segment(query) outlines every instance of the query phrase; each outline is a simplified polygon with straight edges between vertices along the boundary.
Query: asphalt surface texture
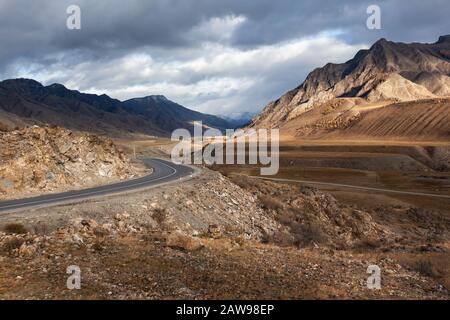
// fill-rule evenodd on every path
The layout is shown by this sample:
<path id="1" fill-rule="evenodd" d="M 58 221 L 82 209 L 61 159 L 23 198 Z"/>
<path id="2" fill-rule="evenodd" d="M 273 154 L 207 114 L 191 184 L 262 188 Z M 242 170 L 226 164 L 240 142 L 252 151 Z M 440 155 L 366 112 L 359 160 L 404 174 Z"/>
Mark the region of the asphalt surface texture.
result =
<path id="1" fill-rule="evenodd" d="M 65 203 L 73 203 L 100 196 L 104 196 L 153 187 L 177 180 L 194 174 L 195 170 L 191 167 L 183 165 L 178 165 L 168 161 L 160 159 L 147 158 L 142 160 L 147 167 L 153 168 L 152 174 L 142 177 L 117 183 L 80 190 L 63 192 L 64 193 L 55 193 L 21 199 L 8 200 L 0 202 L 0 213 L 15 211 L 37 207 L 47 206 Z"/>

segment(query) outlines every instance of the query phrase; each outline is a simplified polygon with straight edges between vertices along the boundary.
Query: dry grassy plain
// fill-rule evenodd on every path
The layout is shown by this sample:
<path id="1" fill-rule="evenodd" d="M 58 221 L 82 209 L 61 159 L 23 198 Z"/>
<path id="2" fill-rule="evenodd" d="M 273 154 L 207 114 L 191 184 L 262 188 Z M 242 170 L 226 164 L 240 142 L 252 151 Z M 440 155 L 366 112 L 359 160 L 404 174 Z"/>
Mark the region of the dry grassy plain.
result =
<path id="1" fill-rule="evenodd" d="M 450 195 L 450 171 L 435 170 L 432 162 L 422 153 L 423 149 L 430 146 L 437 147 L 445 147 L 445 142 L 429 143 L 422 142 L 418 143 L 367 141 L 298 141 L 286 140 L 281 142 L 280 149 L 280 169 L 277 175 L 269 178 L 277 178 L 342 184 L 358 186 L 412 192 L 427 193 L 443 195 Z M 439 198 L 370 191 L 333 186 L 314 185 L 322 190 L 332 193 L 336 198 L 349 203 L 371 208 L 375 206 L 391 204 L 391 205 L 408 204 L 432 210 L 440 210 L 450 215 L 450 200 Z M 259 175 L 259 165 L 216 165 L 212 167 L 227 175 L 234 174 Z"/>
<path id="2" fill-rule="evenodd" d="M 280 144 L 280 169 L 277 175 L 270 178 L 275 178 L 333 183 L 374 188 L 443 195 L 450 195 L 450 170 L 436 170 L 433 160 L 428 157 L 425 150 L 431 148 L 445 148 L 450 147 L 450 142 L 440 141 L 420 141 L 344 140 L 329 141 L 317 140 L 295 140 L 284 136 Z M 329 192 L 339 200 L 349 204 L 354 204 L 369 209 L 383 205 L 411 205 L 430 210 L 436 210 L 450 215 L 450 199 L 382 192 L 378 192 L 334 186 L 311 184 L 323 191 Z M 139 155 L 166 157 L 174 143 L 168 139 L 115 140 L 116 144 L 132 155 L 134 151 Z M 259 176 L 261 166 L 255 165 L 213 165 L 212 169 L 217 170 L 226 175 L 235 174 L 243 174 L 251 176 Z"/>
<path id="3" fill-rule="evenodd" d="M 446 148 L 449 144 L 445 142 L 365 141 L 305 141 L 283 140 L 280 146 L 280 169 L 277 175 L 269 178 L 332 183 L 383 189 L 450 196 L 450 170 L 436 170 L 436 164 L 431 161 L 423 151 L 435 148 Z M 332 195 L 341 203 L 370 212 L 373 218 L 382 225 L 390 225 L 412 243 L 410 235 L 405 235 L 402 230 L 409 229 L 417 233 L 428 232 L 427 227 L 418 227 L 417 218 L 407 210 L 416 210 L 422 214 L 425 220 L 433 223 L 450 217 L 450 199 L 421 195 L 411 195 L 369 190 L 364 190 L 335 186 L 294 182 L 278 182 L 295 186 L 310 185 Z M 391 252 L 389 256 L 404 266 L 419 269 L 421 273 L 431 276 L 436 274 L 436 269 L 450 270 L 450 255 L 446 252 L 430 253 L 413 250 L 406 252 Z M 211 167 L 238 182 L 243 175 L 250 176 L 259 176 L 260 172 L 258 165 L 216 165 Z M 450 273 L 448 271 L 440 276 L 442 282 L 449 286 Z M 369 246 L 362 251 L 368 254 L 379 251 Z M 449 243 L 445 241 L 441 245 L 448 248 Z"/>

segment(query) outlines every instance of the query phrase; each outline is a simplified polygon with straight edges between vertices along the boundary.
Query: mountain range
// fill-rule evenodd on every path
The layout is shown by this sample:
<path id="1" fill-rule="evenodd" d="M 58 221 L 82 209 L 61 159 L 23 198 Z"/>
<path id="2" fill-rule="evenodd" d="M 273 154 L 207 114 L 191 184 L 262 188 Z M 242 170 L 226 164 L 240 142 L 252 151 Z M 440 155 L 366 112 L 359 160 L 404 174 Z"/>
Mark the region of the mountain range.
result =
<path id="1" fill-rule="evenodd" d="M 137 134 L 167 136 L 178 127 L 192 130 L 194 121 L 202 121 L 204 126 L 222 129 L 239 127 L 245 125 L 255 128 L 280 128 L 282 135 L 298 138 L 337 138 L 366 139 L 381 138 L 429 140 L 450 140 L 450 35 L 440 37 L 436 43 L 396 43 L 382 38 L 366 50 L 361 50 L 349 61 L 338 64 L 330 63 L 311 72 L 302 84 L 267 105 L 262 112 L 250 121 L 252 114 L 244 113 L 221 117 L 197 112 L 184 107 L 160 95 L 155 95 L 121 101 L 105 95 L 88 94 L 69 89 L 60 84 L 44 85 L 32 79 L 11 79 L 0 82 L 0 130 L 6 131 L 31 124 L 44 125 L 55 125 L 76 130 L 110 135 Z"/>
<path id="2" fill-rule="evenodd" d="M 255 112 L 233 112 L 233 113 L 226 115 L 218 115 L 223 119 L 225 119 L 229 123 L 231 124 L 233 128 L 237 128 L 244 127 L 249 124 L 250 124 L 252 119 L 259 113 Z"/>
<path id="3" fill-rule="evenodd" d="M 222 129 L 229 128 L 230 124 L 226 120 L 219 117 L 194 111 L 184 107 L 159 95 L 120 101 L 105 95 L 86 94 L 75 90 L 71 90 L 60 84 L 45 86 L 35 80 L 27 79 L 11 79 L 0 82 L 0 130 L 7 130 L 32 124 L 41 125 L 55 125 L 71 129 L 95 133 L 113 135 L 122 135 L 127 133 L 146 134 L 161 136 L 167 136 L 172 131 L 178 128 L 193 129 L 193 121 L 202 121 L 204 126 Z"/>
<path id="4" fill-rule="evenodd" d="M 437 138 L 449 140 L 450 136 L 450 104 L 447 98 L 450 97 L 450 35 L 441 36 L 437 42 L 429 44 L 425 43 L 395 43 L 382 38 L 366 50 L 361 50 L 349 61 L 339 64 L 328 63 L 324 67 L 313 70 L 301 85 L 268 104 L 260 114 L 252 120 L 250 127 L 280 128 L 285 134 L 299 138 L 320 138 L 334 136 L 343 136 L 363 138 L 375 137 L 410 138 Z"/>

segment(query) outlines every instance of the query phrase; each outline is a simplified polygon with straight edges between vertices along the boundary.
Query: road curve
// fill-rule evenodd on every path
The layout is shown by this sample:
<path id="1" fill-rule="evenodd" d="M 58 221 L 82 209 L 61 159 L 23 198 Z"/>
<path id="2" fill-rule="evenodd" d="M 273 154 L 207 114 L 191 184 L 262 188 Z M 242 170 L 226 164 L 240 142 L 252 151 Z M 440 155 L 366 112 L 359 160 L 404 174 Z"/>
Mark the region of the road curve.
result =
<path id="1" fill-rule="evenodd" d="M 152 174 L 143 177 L 116 183 L 81 190 L 71 191 L 61 193 L 49 194 L 29 198 L 9 200 L 0 202 L 0 213 L 16 211 L 30 208 L 60 204 L 77 202 L 96 197 L 127 192 L 157 186 L 189 176 L 195 173 L 195 168 L 183 165 L 176 165 L 169 161 L 158 159 L 143 159 L 144 164 L 148 167 L 154 168 Z"/>

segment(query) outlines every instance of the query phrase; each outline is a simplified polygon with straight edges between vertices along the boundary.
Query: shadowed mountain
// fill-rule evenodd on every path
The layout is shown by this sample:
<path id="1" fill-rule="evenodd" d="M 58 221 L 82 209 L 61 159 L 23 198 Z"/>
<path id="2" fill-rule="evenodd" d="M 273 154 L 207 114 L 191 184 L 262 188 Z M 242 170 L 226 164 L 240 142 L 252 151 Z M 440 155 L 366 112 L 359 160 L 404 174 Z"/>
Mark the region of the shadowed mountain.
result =
<path id="1" fill-rule="evenodd" d="M 191 128 L 190 121 L 201 120 L 207 125 L 222 129 L 228 127 L 228 123 L 221 118 L 192 111 L 164 98 L 150 98 L 152 104 L 147 104 L 141 99 L 133 99 L 124 103 L 105 95 L 86 94 L 75 90 L 70 90 L 60 84 L 45 86 L 36 81 L 28 79 L 13 79 L 0 82 L 0 129 L 7 130 L 16 127 L 22 127 L 26 124 L 43 124 L 56 125 L 71 129 L 111 135 L 121 135 L 125 133 L 137 133 L 164 136 L 169 135 L 171 131 L 177 128 Z"/>
<path id="2" fill-rule="evenodd" d="M 230 124 L 225 120 L 217 116 L 205 114 L 186 108 L 172 101 L 161 95 L 146 96 L 148 97 L 130 99 L 123 102 L 127 110 L 151 120 L 152 122 L 157 123 L 160 128 L 166 131 L 172 131 L 178 128 L 192 128 L 193 121 L 202 121 L 204 126 L 221 129 L 230 128 Z"/>
<path id="3" fill-rule="evenodd" d="M 234 128 L 239 128 L 244 127 L 250 124 L 252 119 L 257 115 L 257 113 L 251 112 L 236 112 L 228 115 L 220 115 L 220 117 L 224 119 L 234 126 Z"/>

